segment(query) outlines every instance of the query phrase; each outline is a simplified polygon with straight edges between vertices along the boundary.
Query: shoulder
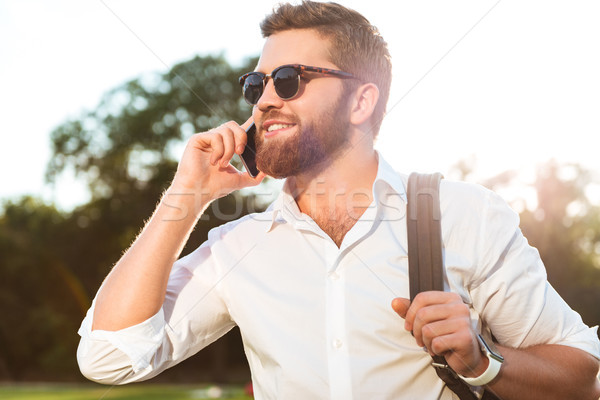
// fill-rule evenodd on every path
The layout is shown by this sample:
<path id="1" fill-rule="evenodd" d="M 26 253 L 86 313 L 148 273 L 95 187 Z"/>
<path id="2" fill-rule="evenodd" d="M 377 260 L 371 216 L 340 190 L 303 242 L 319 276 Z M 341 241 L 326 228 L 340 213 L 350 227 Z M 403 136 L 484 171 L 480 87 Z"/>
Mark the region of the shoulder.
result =
<path id="1" fill-rule="evenodd" d="M 466 182 L 443 179 L 440 184 L 440 196 L 443 206 L 463 209 L 467 206 L 471 206 L 480 207 L 485 205 L 489 197 L 493 195 L 492 191 L 480 185 Z"/>
<path id="2" fill-rule="evenodd" d="M 179 259 L 175 264 L 179 267 L 183 267 L 191 271 L 196 270 L 199 265 L 214 264 L 217 260 L 221 260 L 229 259 L 246 253 L 256 245 L 266 234 L 272 223 L 272 212 L 268 210 L 264 212 L 249 214 L 211 229 L 208 233 L 207 239 L 198 247 L 190 253 Z"/>
<path id="3" fill-rule="evenodd" d="M 475 225 L 481 227 L 482 225 L 495 224 L 509 225 L 511 230 L 515 228 L 519 222 L 519 218 L 517 214 L 507 203 L 504 199 L 494 192 L 482 186 L 477 184 L 449 180 L 443 179 L 440 185 L 440 204 L 442 211 L 443 221 L 448 222 Z"/>
<path id="4" fill-rule="evenodd" d="M 213 245 L 219 243 L 233 244 L 248 243 L 254 242 L 268 232 L 273 222 L 273 210 L 268 210 L 263 212 L 248 214 L 236 220 L 228 222 L 209 231 L 207 243 Z"/>
<path id="5" fill-rule="evenodd" d="M 497 268 L 501 266 L 507 250 L 517 238 L 522 238 L 519 226 L 520 221 L 517 213 L 495 192 L 476 184 L 444 180 L 441 185 L 440 192 L 440 198 L 442 214 L 442 230 L 446 252 L 446 266 L 448 271 L 453 273 L 455 281 L 450 283 L 456 292 L 463 286 L 472 287 L 477 286 L 490 276 Z"/>

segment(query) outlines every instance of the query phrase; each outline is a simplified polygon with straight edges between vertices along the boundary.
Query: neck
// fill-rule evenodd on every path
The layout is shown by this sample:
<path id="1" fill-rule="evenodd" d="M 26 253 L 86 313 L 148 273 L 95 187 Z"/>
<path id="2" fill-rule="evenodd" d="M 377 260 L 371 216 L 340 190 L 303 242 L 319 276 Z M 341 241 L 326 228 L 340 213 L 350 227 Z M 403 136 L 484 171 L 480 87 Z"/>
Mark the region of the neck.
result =
<path id="1" fill-rule="evenodd" d="M 372 146 L 368 149 L 356 146 L 348 148 L 345 153 L 325 168 L 317 172 L 295 176 L 289 179 L 290 188 L 293 192 L 300 211 L 310 216 L 339 246 L 346 233 L 360 217 L 372 202 L 372 186 L 377 173 L 378 163 L 378 157 Z"/>

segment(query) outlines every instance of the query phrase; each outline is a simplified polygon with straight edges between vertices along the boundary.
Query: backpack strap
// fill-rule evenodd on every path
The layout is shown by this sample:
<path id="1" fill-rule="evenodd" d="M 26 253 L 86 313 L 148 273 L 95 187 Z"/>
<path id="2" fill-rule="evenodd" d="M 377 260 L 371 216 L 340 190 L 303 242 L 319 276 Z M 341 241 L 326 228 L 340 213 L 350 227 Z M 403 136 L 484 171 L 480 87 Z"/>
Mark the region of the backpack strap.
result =
<path id="1" fill-rule="evenodd" d="M 432 290 L 443 291 L 443 269 L 441 223 L 441 216 L 439 194 L 439 185 L 442 178 L 441 173 L 429 174 L 422 174 L 412 173 L 409 178 L 407 194 L 408 198 L 407 221 L 410 289 L 410 300 L 412 301 L 419 292 Z"/>
<path id="2" fill-rule="evenodd" d="M 440 181 L 443 177 L 440 173 L 428 174 L 412 173 L 409 178 L 407 193 L 408 202 L 407 211 L 408 250 L 409 262 L 410 297 L 411 302 L 419 292 L 432 290 L 443 291 L 443 273 L 444 265 L 442 252 L 441 216 L 439 192 Z M 432 365 L 435 369 L 437 374 L 456 395 L 462 400 L 477 400 L 478 398 L 467 383 L 462 380 L 450 367 L 443 356 L 433 356 Z M 484 399 L 491 399 L 496 397 L 488 397 L 491 393 L 487 390 L 484 394 Z"/>

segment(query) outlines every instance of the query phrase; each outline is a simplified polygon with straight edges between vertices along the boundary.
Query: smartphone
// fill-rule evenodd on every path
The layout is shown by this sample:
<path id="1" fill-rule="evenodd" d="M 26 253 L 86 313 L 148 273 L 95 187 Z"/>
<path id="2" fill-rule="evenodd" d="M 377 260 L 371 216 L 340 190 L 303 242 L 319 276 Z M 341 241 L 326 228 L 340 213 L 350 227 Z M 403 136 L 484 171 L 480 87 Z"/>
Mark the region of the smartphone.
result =
<path id="1" fill-rule="evenodd" d="M 256 150 L 255 141 L 256 127 L 253 122 L 246 130 L 247 136 L 247 142 L 244 150 L 240 157 L 245 168 L 248 173 L 251 177 L 256 177 L 259 172 L 256 165 Z"/>

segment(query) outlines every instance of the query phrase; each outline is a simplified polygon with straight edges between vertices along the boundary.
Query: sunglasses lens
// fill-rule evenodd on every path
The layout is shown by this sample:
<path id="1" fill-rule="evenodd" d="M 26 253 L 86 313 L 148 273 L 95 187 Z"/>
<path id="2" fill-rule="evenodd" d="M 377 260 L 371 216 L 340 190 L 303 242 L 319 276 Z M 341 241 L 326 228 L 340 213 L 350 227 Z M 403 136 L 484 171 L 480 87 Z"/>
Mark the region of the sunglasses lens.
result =
<path id="1" fill-rule="evenodd" d="M 276 92 L 280 98 L 285 99 L 289 99 L 293 97 L 297 94 L 299 87 L 299 77 L 298 72 L 293 68 L 289 67 L 285 67 L 276 71 L 273 77 L 273 81 Z"/>
<path id="2" fill-rule="evenodd" d="M 261 75 L 255 74 L 249 74 L 246 78 L 243 85 L 243 92 L 245 100 L 250 104 L 253 105 L 257 104 L 263 92 L 263 79 Z"/>

